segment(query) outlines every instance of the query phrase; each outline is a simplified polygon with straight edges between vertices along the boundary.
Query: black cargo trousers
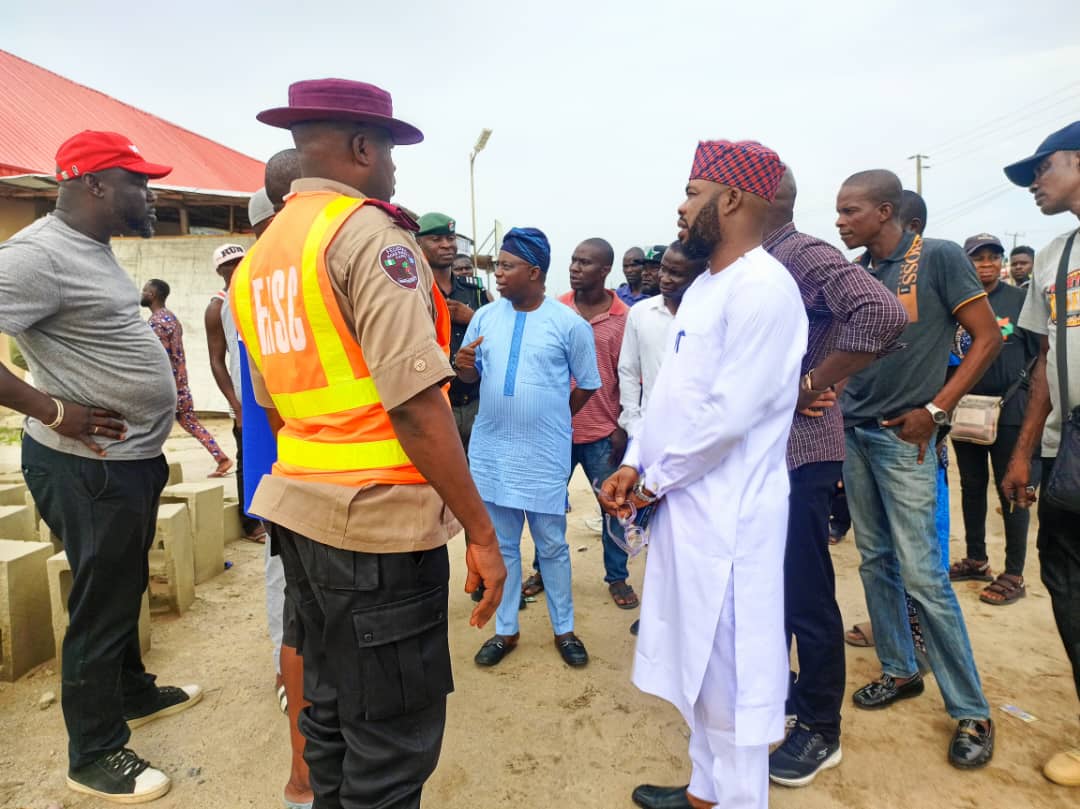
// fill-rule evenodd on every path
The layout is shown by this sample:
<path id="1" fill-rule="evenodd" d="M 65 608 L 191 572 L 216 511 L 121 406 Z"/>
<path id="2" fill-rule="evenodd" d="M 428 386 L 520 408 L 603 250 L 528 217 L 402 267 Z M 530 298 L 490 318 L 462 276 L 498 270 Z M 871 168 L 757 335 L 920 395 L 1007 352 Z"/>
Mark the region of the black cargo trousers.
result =
<path id="1" fill-rule="evenodd" d="M 445 724 L 446 698 L 453 688 L 448 640 L 449 561 L 446 546 L 423 552 L 376 554 L 345 550 L 320 543 L 275 524 L 271 527 L 272 538 L 282 558 L 286 580 L 286 596 L 299 614 L 304 676 L 304 698 L 311 703 L 300 712 L 299 727 L 306 740 L 305 759 L 309 767 L 315 809 L 418 809 L 423 786 L 438 762 Z"/>

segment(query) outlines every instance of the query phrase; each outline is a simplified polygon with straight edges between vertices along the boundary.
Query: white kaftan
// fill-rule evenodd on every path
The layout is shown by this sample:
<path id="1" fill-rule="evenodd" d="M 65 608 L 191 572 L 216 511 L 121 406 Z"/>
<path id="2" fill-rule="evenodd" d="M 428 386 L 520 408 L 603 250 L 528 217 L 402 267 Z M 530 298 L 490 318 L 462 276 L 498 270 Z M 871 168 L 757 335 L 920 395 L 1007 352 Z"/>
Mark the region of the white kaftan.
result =
<path id="1" fill-rule="evenodd" d="M 807 319 L 797 285 L 785 268 L 759 246 L 718 273 L 704 273 L 688 288 L 677 314 L 668 350 L 637 437 L 631 444 L 623 463 L 642 469 L 645 485 L 664 498 L 653 518 L 633 676 L 635 685 L 674 704 L 693 729 L 696 703 L 731 702 L 702 688 L 707 666 L 719 667 L 735 686 L 734 714 L 721 729 L 740 747 L 764 745 L 782 738 L 789 666 L 784 633 L 783 572 L 789 491 L 786 448 L 799 388 L 800 365 L 807 346 Z M 734 629 L 734 660 L 713 650 L 721 623 Z"/>

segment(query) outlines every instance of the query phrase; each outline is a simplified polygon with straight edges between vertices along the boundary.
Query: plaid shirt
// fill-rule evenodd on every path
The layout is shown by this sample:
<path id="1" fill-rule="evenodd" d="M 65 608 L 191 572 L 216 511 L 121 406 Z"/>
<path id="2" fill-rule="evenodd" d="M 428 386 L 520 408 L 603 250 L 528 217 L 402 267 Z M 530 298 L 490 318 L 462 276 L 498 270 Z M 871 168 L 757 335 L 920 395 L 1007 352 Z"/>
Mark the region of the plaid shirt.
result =
<path id="1" fill-rule="evenodd" d="M 846 260 L 836 248 L 821 240 L 797 231 L 792 222 L 772 232 L 764 241 L 763 248 L 788 269 L 799 287 L 809 321 L 808 347 L 801 366 L 803 375 L 820 364 L 833 351 L 862 352 L 882 355 L 893 345 L 907 324 L 907 317 L 897 298 L 863 268 Z M 788 446 L 788 469 L 792 470 L 811 462 L 840 461 L 844 459 L 843 416 L 838 406 L 826 410 L 824 417 L 814 418 L 795 413 Z"/>

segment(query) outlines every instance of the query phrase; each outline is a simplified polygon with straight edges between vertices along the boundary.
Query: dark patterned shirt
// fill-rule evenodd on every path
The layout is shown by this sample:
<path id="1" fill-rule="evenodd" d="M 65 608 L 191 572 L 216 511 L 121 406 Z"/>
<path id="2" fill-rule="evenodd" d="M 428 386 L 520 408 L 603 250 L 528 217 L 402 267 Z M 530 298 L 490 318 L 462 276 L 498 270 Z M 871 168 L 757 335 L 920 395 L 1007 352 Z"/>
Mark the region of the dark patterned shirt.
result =
<path id="1" fill-rule="evenodd" d="M 809 322 L 808 347 L 801 366 L 803 375 L 820 364 L 833 351 L 861 352 L 881 354 L 893 345 L 907 323 L 905 311 L 896 297 L 863 268 L 846 260 L 835 247 L 817 238 L 798 232 L 792 222 L 769 234 L 762 246 L 789 270 L 800 290 Z M 792 470 L 811 462 L 840 461 L 844 459 L 843 419 L 840 406 L 825 410 L 825 415 L 818 418 L 795 414 L 788 447 L 788 469 Z"/>
<path id="2" fill-rule="evenodd" d="M 181 324 L 175 315 L 169 309 L 162 308 L 152 314 L 147 322 L 150 327 L 157 336 L 165 349 L 171 364 L 178 393 L 188 390 L 188 379 L 185 356 L 182 338 L 183 332 Z"/>

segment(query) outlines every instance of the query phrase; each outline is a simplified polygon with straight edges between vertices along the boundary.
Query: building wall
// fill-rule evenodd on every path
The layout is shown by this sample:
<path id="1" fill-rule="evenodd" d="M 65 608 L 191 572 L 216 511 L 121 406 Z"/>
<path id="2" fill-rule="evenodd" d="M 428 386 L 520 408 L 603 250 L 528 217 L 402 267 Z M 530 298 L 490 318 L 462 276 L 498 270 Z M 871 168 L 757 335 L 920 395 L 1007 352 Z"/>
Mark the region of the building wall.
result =
<path id="1" fill-rule="evenodd" d="M 23 228 L 32 223 L 37 217 L 37 204 L 32 200 L 0 199 L 0 241 L 6 240 Z"/>
<path id="2" fill-rule="evenodd" d="M 227 402 L 219 391 L 210 371 L 204 323 L 205 310 L 213 294 L 221 289 L 221 280 L 212 268 L 211 257 L 214 249 L 221 244 L 235 243 L 250 247 L 255 237 L 232 234 L 228 236 L 196 236 L 156 237 L 152 239 L 128 238 L 113 238 L 112 246 L 119 263 L 129 272 L 140 289 L 151 277 L 167 281 L 172 291 L 166 305 L 181 321 L 189 379 L 195 406 L 198 411 L 227 412 Z M 144 316 L 149 316 L 149 310 L 143 310 Z"/>

